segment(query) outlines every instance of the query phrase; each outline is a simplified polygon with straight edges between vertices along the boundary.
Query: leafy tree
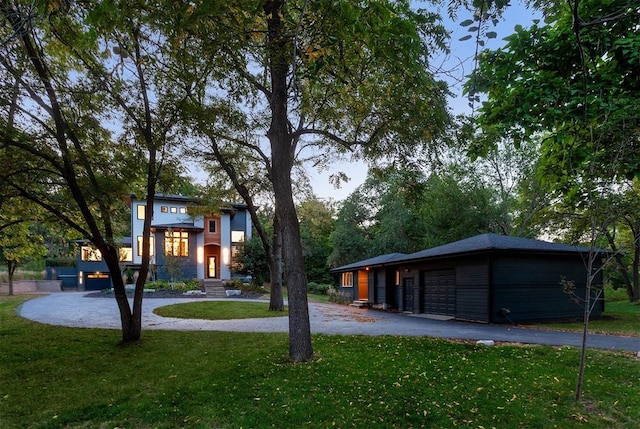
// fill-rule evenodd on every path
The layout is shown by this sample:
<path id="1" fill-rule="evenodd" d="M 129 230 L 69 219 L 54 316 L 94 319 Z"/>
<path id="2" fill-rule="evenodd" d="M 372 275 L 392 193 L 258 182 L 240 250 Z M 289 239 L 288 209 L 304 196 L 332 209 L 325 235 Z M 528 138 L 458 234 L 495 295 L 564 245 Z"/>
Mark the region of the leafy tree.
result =
<path id="1" fill-rule="evenodd" d="M 169 42 L 180 48 L 177 52 L 190 66 L 185 78 L 200 80 L 204 85 L 194 93 L 195 104 L 210 109 L 213 121 L 249 123 L 246 133 L 252 137 L 239 139 L 223 132 L 217 137 L 237 144 L 265 161 L 269 181 L 273 187 L 276 219 L 279 225 L 274 231 L 281 231 L 289 296 L 290 358 L 294 361 L 308 360 L 313 354 L 308 313 L 303 249 L 292 188 L 292 173 L 298 151 L 307 143 L 315 143 L 326 153 L 351 149 L 366 157 L 384 157 L 430 147 L 448 119 L 445 104 L 446 88 L 428 72 L 428 54 L 433 45 L 442 46 L 445 35 L 436 15 L 412 10 L 408 1 L 368 1 L 363 3 L 324 1 L 245 0 L 240 2 L 210 2 L 177 6 L 172 1 L 164 20 Z"/>
<path id="2" fill-rule="evenodd" d="M 328 258 L 332 250 L 330 236 L 334 229 L 335 222 L 333 209 L 330 204 L 316 199 L 308 199 L 300 204 L 297 211 L 299 216 L 303 251 L 304 251 L 304 259 L 307 276 L 309 282 L 323 283 L 331 284 L 333 280 L 329 272 L 329 268 L 327 264 Z"/>
<path id="3" fill-rule="evenodd" d="M 0 137 L 3 158 L 13 160 L 3 172 L 4 184 L 20 196 L 37 204 L 93 243 L 101 253 L 110 271 L 120 315 L 123 342 L 138 341 L 141 333 L 141 311 L 143 287 L 149 267 L 149 236 L 154 194 L 163 163 L 169 156 L 169 143 L 180 139 L 174 127 L 180 102 L 187 90 L 168 81 L 169 70 L 176 65 L 165 60 L 161 37 L 147 26 L 150 14 L 135 2 L 114 2 L 78 3 L 72 7 L 66 2 L 22 2 L 2 0 L 0 6 L 3 18 L 1 33 L 4 37 L 0 57 L 1 99 L 10 100 L 8 114 L 1 117 Z M 126 198 L 141 180 L 147 197 L 143 245 L 143 262 L 132 305 L 128 301 L 120 273 L 117 239 L 126 226 L 118 222 L 118 213 L 127 213 Z"/>
<path id="4" fill-rule="evenodd" d="M 344 265 L 367 258 L 370 254 L 369 237 L 367 230 L 369 216 L 369 212 L 362 202 L 362 191 L 359 187 L 346 198 L 342 203 L 338 213 L 335 228 L 331 236 L 332 245 L 333 249 L 328 258 L 328 266 L 335 267 Z"/>
<path id="5" fill-rule="evenodd" d="M 239 258 L 241 262 L 241 268 L 240 273 L 252 276 L 254 284 L 261 286 L 270 279 L 270 271 L 265 250 L 259 237 L 257 236 L 252 236 L 245 244 L 243 247 Z"/>
<path id="6" fill-rule="evenodd" d="M 38 234 L 34 227 L 34 219 L 37 208 L 27 202 L 14 198 L 10 201 L 0 200 L 0 261 L 4 263 L 7 269 L 9 288 L 9 296 L 14 294 L 14 275 L 17 267 L 26 262 L 44 257 L 47 252 L 42 235 Z"/>
<path id="7" fill-rule="evenodd" d="M 625 0 L 603 2 L 588 0 L 571 0 L 561 6 L 546 8 L 546 24 L 535 23 L 529 30 L 516 25 L 515 33 L 507 38 L 507 45 L 501 50 L 480 55 L 480 65 L 467 87 L 472 92 L 478 91 L 487 93 L 487 100 L 480 109 L 478 121 L 487 136 L 503 135 L 512 138 L 517 146 L 521 141 L 541 139 L 541 171 L 546 185 L 569 203 L 573 203 L 588 215 L 587 229 L 592 252 L 588 259 L 582 352 L 575 400 L 581 399 L 586 356 L 586 343 L 594 265 L 595 245 L 602 228 L 603 210 L 599 194 L 607 194 L 621 177 L 631 177 L 640 175 L 638 122 L 639 102 L 640 39 L 637 23 L 640 6 Z"/>

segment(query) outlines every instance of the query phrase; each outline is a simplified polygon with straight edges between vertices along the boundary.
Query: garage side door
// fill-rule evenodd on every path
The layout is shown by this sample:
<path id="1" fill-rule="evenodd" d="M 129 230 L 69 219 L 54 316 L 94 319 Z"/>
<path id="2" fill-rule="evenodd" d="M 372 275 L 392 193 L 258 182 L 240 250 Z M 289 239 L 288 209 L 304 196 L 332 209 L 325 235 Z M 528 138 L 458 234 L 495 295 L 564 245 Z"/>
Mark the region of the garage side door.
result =
<path id="1" fill-rule="evenodd" d="M 423 312 L 426 313 L 452 316 L 456 316 L 456 305 L 455 286 L 456 282 L 455 273 L 455 269 L 447 269 L 443 270 L 435 270 L 423 272 L 423 280 L 422 284 L 424 289 L 423 298 Z"/>

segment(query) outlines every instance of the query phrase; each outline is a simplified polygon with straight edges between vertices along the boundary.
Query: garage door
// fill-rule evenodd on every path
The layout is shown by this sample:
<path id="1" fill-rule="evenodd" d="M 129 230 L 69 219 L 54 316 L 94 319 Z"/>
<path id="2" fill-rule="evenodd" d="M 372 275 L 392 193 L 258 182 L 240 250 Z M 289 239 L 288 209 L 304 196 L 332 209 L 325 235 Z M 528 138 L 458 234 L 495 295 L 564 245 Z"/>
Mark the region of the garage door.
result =
<path id="1" fill-rule="evenodd" d="M 455 269 L 447 269 L 445 270 L 436 270 L 423 272 L 423 312 L 425 313 L 452 316 L 456 316 L 455 295 Z"/>
<path id="2" fill-rule="evenodd" d="M 99 272 L 92 273 L 85 273 L 85 290 L 99 290 L 111 288 L 111 281 L 109 273 Z"/>

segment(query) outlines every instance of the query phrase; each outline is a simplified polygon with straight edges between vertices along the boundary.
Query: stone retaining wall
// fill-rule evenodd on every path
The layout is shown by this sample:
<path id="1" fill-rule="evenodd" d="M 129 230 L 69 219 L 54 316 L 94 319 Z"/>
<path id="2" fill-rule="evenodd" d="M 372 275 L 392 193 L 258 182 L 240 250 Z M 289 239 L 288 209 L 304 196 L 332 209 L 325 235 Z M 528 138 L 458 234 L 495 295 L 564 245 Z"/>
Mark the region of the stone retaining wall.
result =
<path id="1" fill-rule="evenodd" d="M 44 293 L 57 292 L 61 292 L 61 280 L 17 280 L 13 282 L 13 288 L 14 294 Z M 0 295 L 8 295 L 9 291 L 9 283 L 0 283 Z"/>

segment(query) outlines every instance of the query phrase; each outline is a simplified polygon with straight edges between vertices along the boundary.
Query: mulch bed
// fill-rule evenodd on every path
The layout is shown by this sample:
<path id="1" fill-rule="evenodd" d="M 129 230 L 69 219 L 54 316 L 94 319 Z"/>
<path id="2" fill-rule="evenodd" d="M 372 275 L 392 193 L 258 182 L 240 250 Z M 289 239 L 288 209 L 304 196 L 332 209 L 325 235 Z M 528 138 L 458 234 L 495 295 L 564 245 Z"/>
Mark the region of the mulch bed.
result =
<path id="1" fill-rule="evenodd" d="M 152 292 L 148 291 L 145 291 L 143 297 L 146 298 L 191 298 L 196 299 L 207 298 L 207 296 L 202 294 L 185 294 L 181 291 L 161 289 Z M 228 297 L 229 298 L 260 299 L 265 297 L 264 294 L 257 292 L 247 292 L 243 291 L 240 295 L 236 295 Z M 83 296 L 90 298 L 115 298 L 113 292 L 97 291 L 92 291 Z M 133 292 L 128 291 L 126 295 L 130 298 L 133 298 Z M 269 299 L 267 294 L 265 299 Z"/>

